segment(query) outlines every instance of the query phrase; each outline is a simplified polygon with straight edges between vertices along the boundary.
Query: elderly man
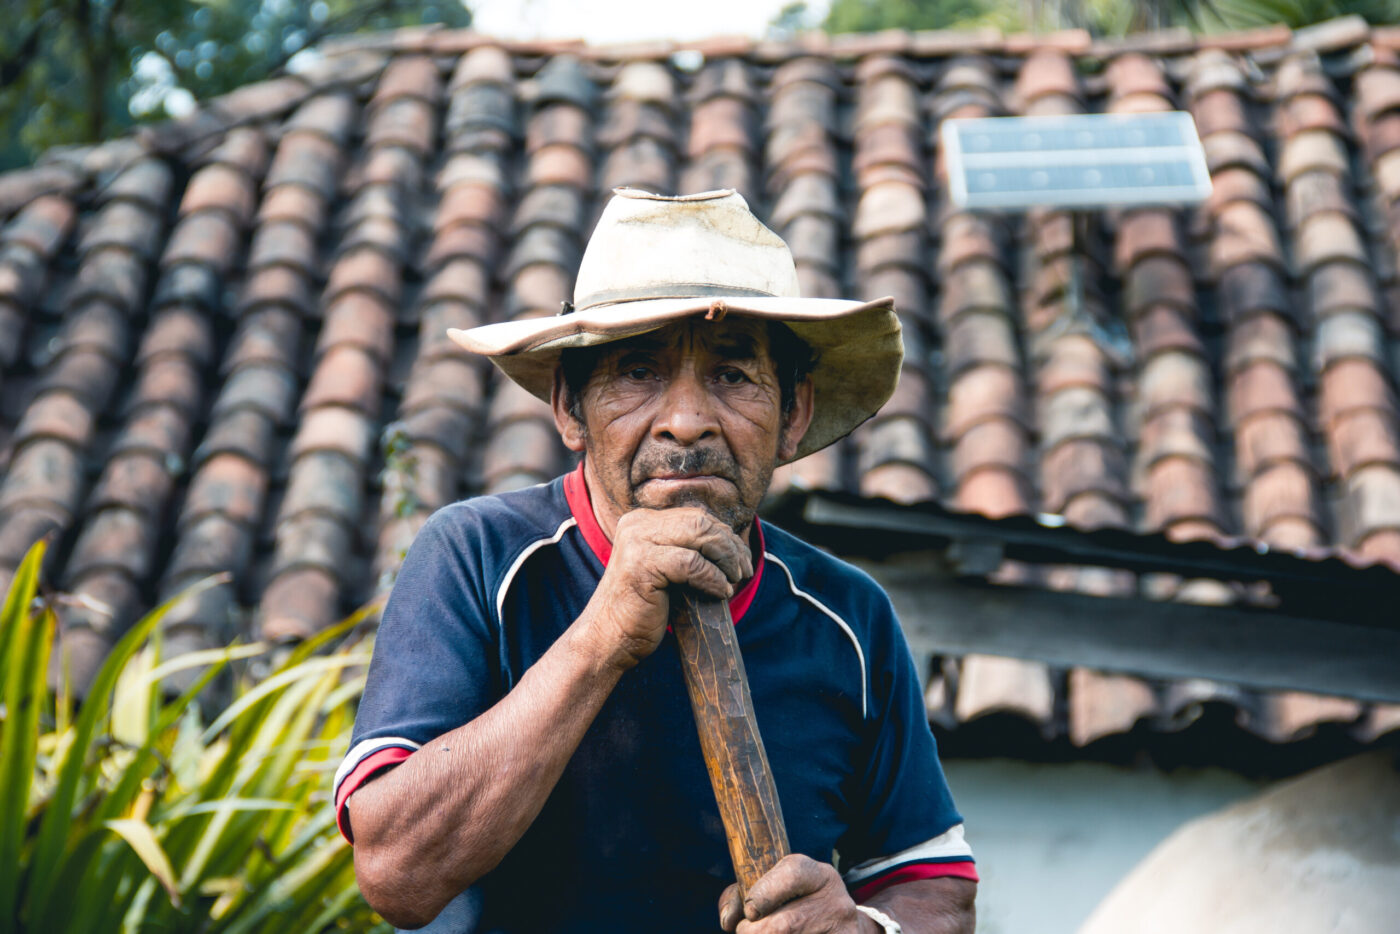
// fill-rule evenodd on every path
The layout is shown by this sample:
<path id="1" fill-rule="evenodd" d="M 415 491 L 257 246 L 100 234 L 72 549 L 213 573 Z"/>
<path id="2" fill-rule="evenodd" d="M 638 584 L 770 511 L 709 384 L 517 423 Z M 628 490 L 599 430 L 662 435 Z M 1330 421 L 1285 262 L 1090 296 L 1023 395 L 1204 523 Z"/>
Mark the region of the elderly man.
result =
<path id="1" fill-rule="evenodd" d="M 888 600 L 870 578 L 756 518 L 775 467 L 832 443 L 874 413 L 893 391 L 903 350 L 892 303 L 801 299 L 790 253 L 732 190 L 669 198 L 621 188 L 604 211 L 581 264 L 573 306 L 559 316 L 486 326 L 451 336 L 551 405 L 563 442 L 583 457 L 577 469 L 548 485 L 452 504 L 430 518 L 411 549 L 384 613 L 351 748 L 337 777 L 336 802 L 364 896 L 393 924 L 436 931 L 857 932 L 971 932 L 976 874 L 928 729 L 917 674 Z M 794 853 L 740 895 L 667 623 L 670 593 L 679 585 L 728 599 Z"/>

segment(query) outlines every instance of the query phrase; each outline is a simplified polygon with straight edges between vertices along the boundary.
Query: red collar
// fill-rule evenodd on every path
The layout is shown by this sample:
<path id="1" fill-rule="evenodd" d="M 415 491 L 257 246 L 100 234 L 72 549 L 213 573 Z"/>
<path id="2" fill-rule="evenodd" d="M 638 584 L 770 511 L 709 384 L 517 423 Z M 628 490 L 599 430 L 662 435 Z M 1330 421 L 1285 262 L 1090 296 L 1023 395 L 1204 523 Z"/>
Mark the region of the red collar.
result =
<path id="1" fill-rule="evenodd" d="M 564 478 L 564 490 L 567 502 L 586 543 L 606 568 L 613 549 L 610 541 L 599 525 L 591 504 L 591 499 L 584 476 L 584 467 L 582 462 Z M 759 589 L 765 562 L 759 559 L 756 563 L 754 576 L 730 599 L 729 604 L 732 620 L 737 624 L 752 603 Z M 760 522 L 756 516 L 753 524 L 759 540 L 758 554 L 762 555 L 766 547 Z"/>

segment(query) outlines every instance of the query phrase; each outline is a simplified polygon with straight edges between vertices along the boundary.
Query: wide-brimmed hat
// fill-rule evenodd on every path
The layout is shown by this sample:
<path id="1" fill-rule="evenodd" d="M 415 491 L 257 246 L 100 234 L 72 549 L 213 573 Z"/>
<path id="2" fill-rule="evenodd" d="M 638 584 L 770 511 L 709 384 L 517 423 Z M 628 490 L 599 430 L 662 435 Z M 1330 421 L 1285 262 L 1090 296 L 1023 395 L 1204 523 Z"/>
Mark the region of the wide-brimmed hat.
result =
<path id="1" fill-rule="evenodd" d="M 581 260 L 572 304 L 557 316 L 518 320 L 447 332 L 451 338 L 466 349 L 487 356 L 508 377 L 542 400 L 548 401 L 562 350 L 592 346 L 652 331 L 690 316 L 733 314 L 783 322 L 815 351 L 813 419 L 795 457 L 802 457 L 832 443 L 872 416 L 892 396 L 903 356 L 900 326 L 891 298 L 861 301 L 801 297 L 793 258 L 785 242 L 753 215 L 743 197 L 731 189 L 671 197 L 620 187 L 604 209 Z"/>

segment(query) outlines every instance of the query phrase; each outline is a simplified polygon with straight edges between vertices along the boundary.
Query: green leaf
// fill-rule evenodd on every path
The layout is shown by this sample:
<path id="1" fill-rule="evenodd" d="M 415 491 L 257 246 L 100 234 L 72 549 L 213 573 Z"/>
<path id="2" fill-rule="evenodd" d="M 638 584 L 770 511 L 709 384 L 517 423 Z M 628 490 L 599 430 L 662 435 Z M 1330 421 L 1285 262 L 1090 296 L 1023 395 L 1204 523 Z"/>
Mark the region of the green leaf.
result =
<path id="1" fill-rule="evenodd" d="M 7 926 L 17 921 L 20 875 L 18 869 L 28 816 L 28 805 L 38 743 L 40 710 L 47 699 L 45 679 L 55 620 L 49 608 L 36 612 L 31 607 L 45 550 L 42 542 L 32 546 L 17 572 L 13 585 L 0 612 L 0 630 L 4 635 L 3 653 L 0 657 L 0 700 L 4 705 L 0 743 L 0 923 Z"/>
<path id="2" fill-rule="evenodd" d="M 264 681 L 225 709 L 205 731 L 202 738 L 207 743 L 256 704 L 273 694 L 311 674 L 360 665 L 368 665 L 369 653 L 358 653 L 353 655 L 316 658 L 285 669 Z"/>
<path id="3" fill-rule="evenodd" d="M 39 828 L 38 838 L 30 864 L 27 900 L 32 910 L 40 910 L 54 898 L 58 866 L 73 820 L 73 809 L 79 786 L 84 776 L 85 758 L 99 723 L 107 718 L 112 692 L 122 670 L 169 611 L 181 601 L 226 581 L 228 575 L 214 575 L 157 607 L 140 620 L 117 642 L 99 670 L 74 725 L 74 740 L 59 772 L 59 781 Z"/>
<path id="4" fill-rule="evenodd" d="M 104 826 L 121 836 L 131 847 L 154 877 L 166 891 L 173 905 L 179 907 L 181 903 L 175 880 L 175 875 L 169 859 L 150 825 L 139 819 L 120 819 L 105 821 Z"/>
<path id="5" fill-rule="evenodd" d="M 348 617 L 299 644 L 290 652 L 280 671 L 294 667 L 333 641 L 351 632 L 368 618 L 382 610 L 384 598 L 380 598 L 361 607 Z"/>
<path id="6" fill-rule="evenodd" d="M 186 817 L 223 811 L 252 811 L 297 810 L 296 804 L 275 798 L 226 798 L 218 800 L 197 803 L 183 802 L 170 810 L 161 813 L 158 822 L 162 824 L 171 823 Z"/>
<path id="7" fill-rule="evenodd" d="M 0 763 L 0 796 L 19 788 L 25 795 L 18 808 L 0 813 L 0 822 L 18 842 L 13 871 L 0 862 L 0 885 L 11 884 L 9 915 L 0 917 L 0 929 L 89 934 L 168 931 L 213 934 L 235 924 L 257 934 L 382 929 L 357 894 L 351 850 L 336 834 L 330 792 L 334 759 L 345 746 L 369 657 L 368 647 L 342 645 L 332 656 L 294 650 L 268 684 L 236 685 L 237 699 L 205 729 L 196 698 L 231 660 L 264 652 L 264 646 L 238 646 L 161 661 L 158 621 L 173 601 L 145 617 L 114 647 L 81 708 L 41 736 L 37 714 L 55 701 L 46 684 L 46 657 L 52 642 L 53 614 L 32 604 L 34 574 L 28 575 L 29 596 L 9 594 L 0 624 L 0 753 L 18 743 L 20 754 Z M 166 700 L 160 683 L 178 670 L 205 668 L 177 699 Z M 363 612 L 334 628 L 312 651 L 350 632 L 364 617 Z"/>
<path id="8" fill-rule="evenodd" d="M 149 684 L 155 684 L 175 673 L 192 668 L 249 658 L 266 653 L 270 647 L 265 643 L 258 642 L 245 645 L 232 646 L 227 648 L 202 650 L 180 654 L 155 666 L 146 674 Z"/>
<path id="9" fill-rule="evenodd" d="M 117 680 L 112 699 L 111 732 L 112 738 L 126 745 L 139 747 L 144 744 L 149 734 L 152 703 L 150 688 L 152 681 L 150 674 L 156 664 L 156 652 L 153 646 L 148 645 L 133 656 L 128 664 L 124 666 Z"/>
<path id="10" fill-rule="evenodd" d="M 298 675 L 268 714 L 257 722 L 258 730 L 250 743 L 240 749 L 240 769 L 235 783 L 239 790 L 256 797 L 261 789 L 284 788 L 295 759 L 295 750 L 290 748 L 297 744 L 314 722 L 319 710 L 319 702 L 333 685 L 337 669 L 344 666 L 326 664 L 333 662 L 353 662 L 349 659 L 331 657 L 310 660 L 282 675 Z M 216 814 L 184 866 L 181 882 L 183 888 L 192 888 L 209 875 L 220 875 L 224 865 L 253 847 L 258 825 L 247 822 L 236 822 L 234 812 L 221 811 Z"/>

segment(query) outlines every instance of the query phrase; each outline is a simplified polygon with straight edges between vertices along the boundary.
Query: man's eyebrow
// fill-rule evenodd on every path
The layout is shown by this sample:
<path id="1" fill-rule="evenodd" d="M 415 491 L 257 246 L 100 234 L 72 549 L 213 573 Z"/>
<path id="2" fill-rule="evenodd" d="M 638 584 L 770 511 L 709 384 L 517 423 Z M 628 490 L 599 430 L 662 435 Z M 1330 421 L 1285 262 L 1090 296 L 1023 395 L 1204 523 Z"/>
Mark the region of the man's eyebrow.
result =
<path id="1" fill-rule="evenodd" d="M 641 336 L 630 339 L 616 348 L 617 355 L 622 356 L 631 353 L 654 353 L 663 348 L 666 342 L 652 337 Z"/>
<path id="2" fill-rule="evenodd" d="M 624 362 L 636 359 L 651 359 L 655 357 L 660 349 L 659 345 L 654 346 L 629 346 L 620 348 L 609 357 L 616 362 Z"/>
<path id="3" fill-rule="evenodd" d="M 727 358 L 740 359 L 755 359 L 759 356 L 758 343 L 755 339 L 747 335 L 736 335 L 726 338 L 714 346 L 713 351 L 718 354 Z"/>

